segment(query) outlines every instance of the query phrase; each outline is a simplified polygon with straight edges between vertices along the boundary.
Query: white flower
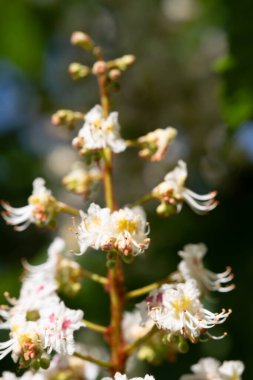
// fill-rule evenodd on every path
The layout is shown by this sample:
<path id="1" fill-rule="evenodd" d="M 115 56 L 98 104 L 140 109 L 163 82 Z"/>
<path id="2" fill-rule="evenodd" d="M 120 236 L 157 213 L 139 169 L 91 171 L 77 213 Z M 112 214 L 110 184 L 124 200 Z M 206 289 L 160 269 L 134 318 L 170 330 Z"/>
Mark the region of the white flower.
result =
<path id="1" fill-rule="evenodd" d="M 43 338 L 44 344 L 44 348 L 47 348 L 48 352 L 55 350 L 57 353 L 65 355 L 72 355 L 75 350 L 74 335 L 73 337 L 74 332 L 80 328 L 85 326 L 82 321 L 83 317 L 83 312 L 80 310 L 73 310 L 66 307 L 63 302 L 58 303 L 60 304 L 56 304 L 54 308 L 49 308 L 41 311 L 41 326 L 40 330 Z"/>
<path id="2" fill-rule="evenodd" d="M 101 208 L 93 202 L 89 207 L 87 214 L 80 211 L 80 215 L 82 219 L 81 223 L 76 227 L 77 233 L 77 237 L 80 248 L 80 253 L 85 253 L 89 246 L 97 250 L 108 243 L 110 239 L 110 212 L 109 208 Z"/>
<path id="3" fill-rule="evenodd" d="M 183 260 L 179 263 L 178 268 L 184 279 L 187 280 L 192 278 L 196 280 L 201 291 L 209 290 L 223 292 L 227 292 L 233 290 L 235 286 L 233 284 L 227 285 L 226 284 L 233 279 L 233 275 L 229 266 L 225 272 L 217 274 L 207 269 L 203 266 L 202 259 L 205 255 L 207 251 L 207 247 L 201 243 L 199 244 L 189 244 L 185 246 L 183 250 L 178 253 Z"/>
<path id="4" fill-rule="evenodd" d="M 33 322 L 28 322 L 24 323 L 23 319 L 21 316 L 20 323 L 16 317 L 16 324 L 12 326 L 11 333 L 11 338 L 7 341 L 0 344 L 0 360 L 2 359 L 10 353 L 12 353 L 12 357 L 15 362 L 17 362 L 21 354 L 25 361 L 28 361 L 36 358 L 38 352 L 42 349 L 40 336 L 35 327 Z"/>
<path id="5" fill-rule="evenodd" d="M 152 192 L 153 197 L 157 198 L 166 204 L 171 205 L 175 207 L 177 213 L 181 211 L 182 207 L 182 202 L 185 201 L 195 212 L 199 214 L 203 214 L 214 209 L 218 203 L 214 199 L 216 195 L 216 192 L 212 192 L 208 194 L 204 195 L 199 195 L 185 187 L 185 182 L 187 178 L 187 170 L 186 163 L 183 161 L 181 159 L 175 169 L 170 172 L 165 176 L 164 181 L 154 188 Z"/>
<path id="6" fill-rule="evenodd" d="M 83 253 L 90 247 L 107 251 L 114 249 L 125 255 L 142 253 L 149 246 L 149 240 L 147 237 L 148 232 L 146 218 L 143 209 L 138 207 L 131 209 L 127 207 L 111 213 L 108 208 L 100 208 L 97 204 L 92 203 L 89 208 L 87 214 L 80 212 L 82 219 L 81 223 L 76 227 L 78 243 L 79 243 L 81 253 Z"/>
<path id="7" fill-rule="evenodd" d="M 135 207 L 131 209 L 126 207 L 117 211 L 113 212 L 112 217 L 112 221 L 113 237 L 115 241 L 114 245 L 116 249 L 125 255 L 132 254 L 137 254 L 141 253 L 148 248 L 150 240 L 147 236 L 149 231 L 144 210 L 140 207 Z"/>
<path id="8" fill-rule="evenodd" d="M 220 368 L 219 369 L 219 373 L 221 377 L 221 380 L 241 380 L 241 374 L 243 373 L 244 369 L 244 364 L 240 361 L 224 361 Z"/>
<path id="9" fill-rule="evenodd" d="M 180 377 L 180 380 L 241 380 L 241 375 L 244 370 L 244 364 L 240 361 L 225 361 L 221 366 L 221 363 L 215 359 L 211 358 L 206 358 L 199 360 L 199 362 L 191 367 L 191 369 L 194 374 L 184 375 Z"/>
<path id="10" fill-rule="evenodd" d="M 142 315 L 143 321 L 145 324 L 150 318 L 156 323 L 157 327 L 176 335 L 180 334 L 192 341 L 195 342 L 200 338 L 201 334 L 205 334 L 209 337 L 215 338 L 207 330 L 225 321 L 231 312 L 230 309 L 227 313 L 224 309 L 221 313 L 214 313 L 204 308 L 199 299 L 200 293 L 195 280 L 188 280 L 184 283 L 170 285 L 166 284 L 162 285 L 159 289 L 152 291 L 145 301 L 144 301 L 138 305 L 140 311 Z"/>
<path id="11" fill-rule="evenodd" d="M 139 377 L 135 377 L 131 379 L 129 379 L 124 373 L 123 375 L 118 372 L 117 372 L 113 378 L 109 377 L 105 377 L 100 380 L 155 380 L 153 376 L 147 375 L 146 374 L 144 378 Z"/>
<path id="12" fill-rule="evenodd" d="M 177 134 L 177 130 L 172 127 L 168 127 L 164 129 L 157 129 L 153 131 L 142 137 L 138 138 L 138 141 L 142 149 L 140 150 L 139 155 L 140 157 L 154 161 L 160 161 L 164 156 L 167 150 L 167 149 L 174 140 Z"/>
<path id="13" fill-rule="evenodd" d="M 76 194 L 84 195 L 84 197 L 88 197 L 92 188 L 97 181 L 101 178 L 101 171 L 96 167 L 87 168 L 82 162 L 75 162 L 72 169 L 63 179 L 63 183 L 67 190 L 75 193 Z"/>
<path id="14" fill-rule="evenodd" d="M 151 330 L 154 325 L 154 321 L 150 320 L 144 325 L 141 323 L 142 321 L 141 315 L 139 311 L 140 310 L 136 310 L 132 312 L 125 312 L 123 316 L 122 329 L 124 337 L 125 342 L 129 344 L 139 339 L 145 335 Z"/>
<path id="15" fill-rule="evenodd" d="M 113 152 L 118 153 L 126 149 L 126 144 L 124 140 L 120 137 L 120 126 L 118 122 L 118 112 L 114 112 L 110 113 L 108 117 L 104 119 L 102 107 L 100 105 L 96 105 L 86 114 L 85 118 L 85 122 L 83 126 L 80 130 L 78 136 L 73 141 L 73 145 L 80 149 L 80 153 L 85 153 L 88 151 L 92 151 L 105 148 L 107 147 L 111 148 Z"/>
<path id="16" fill-rule="evenodd" d="M 2 205 L 5 210 L 6 211 L 2 213 L 4 218 L 8 224 L 14 225 L 17 231 L 22 231 L 28 227 L 32 223 L 41 226 L 49 225 L 54 223 L 54 219 L 56 214 L 57 203 L 56 199 L 52 196 L 51 191 L 45 187 L 45 180 L 41 178 L 36 178 L 33 182 L 33 190 L 32 195 L 28 199 L 28 205 L 20 208 L 14 208 L 10 206 L 7 202 L 2 202 Z"/>
<path id="17" fill-rule="evenodd" d="M 220 364 L 221 363 L 217 360 L 212 358 L 206 358 L 199 360 L 199 362 L 191 367 L 191 369 L 194 374 L 184 375 L 180 377 L 180 380 L 221 380 L 218 371 Z"/>

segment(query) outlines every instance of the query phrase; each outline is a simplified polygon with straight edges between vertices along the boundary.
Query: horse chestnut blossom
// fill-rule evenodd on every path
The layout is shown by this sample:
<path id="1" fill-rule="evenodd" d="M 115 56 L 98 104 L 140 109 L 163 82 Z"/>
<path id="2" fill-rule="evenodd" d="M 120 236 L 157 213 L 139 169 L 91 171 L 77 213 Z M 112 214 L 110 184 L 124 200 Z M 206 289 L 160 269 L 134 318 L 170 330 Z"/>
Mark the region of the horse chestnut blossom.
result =
<path id="1" fill-rule="evenodd" d="M 241 380 L 241 376 L 244 370 L 244 364 L 240 361 L 226 361 L 222 364 L 217 360 L 213 358 L 205 358 L 200 360 L 197 364 L 191 366 L 191 369 L 194 374 L 184 375 L 180 377 L 180 380 L 210 380 L 208 379 L 217 380 Z"/>
<path id="2" fill-rule="evenodd" d="M 178 252 L 179 256 L 183 259 L 178 265 L 178 269 L 185 281 L 186 281 L 192 278 L 196 280 L 199 288 L 201 292 L 210 291 L 227 292 L 233 290 L 236 286 L 233 284 L 225 285 L 233 279 L 232 269 L 229 267 L 222 273 L 217 274 L 207 269 L 203 265 L 202 260 L 205 255 L 207 251 L 206 245 L 201 243 L 199 244 L 189 244 L 184 246 L 183 250 Z"/>
<path id="3" fill-rule="evenodd" d="M 51 191 L 45 187 L 45 180 L 42 178 L 36 178 L 33 182 L 33 190 L 32 194 L 28 199 L 28 205 L 20 208 L 15 208 L 11 207 L 8 203 L 3 201 L 2 205 L 5 210 L 2 214 L 4 218 L 7 223 L 15 226 L 15 230 L 20 231 L 25 230 L 32 222 L 38 226 L 49 226 L 55 224 L 55 217 L 58 210 L 58 204 L 57 200 L 53 197 Z"/>
<path id="4" fill-rule="evenodd" d="M 11 307 L 5 306 L 0 309 L 0 315 L 4 321 L 0 325 L 0 329 L 6 329 L 10 330 L 10 339 L 4 343 L 0 343 L 0 359 L 4 358 L 8 353 L 12 352 L 12 357 L 14 361 L 20 361 L 21 365 L 29 363 L 40 358 L 44 350 L 49 353 L 53 350 L 60 354 L 68 355 L 72 355 L 75 347 L 73 333 L 81 327 L 85 326 L 83 322 L 83 311 L 79 310 L 72 310 L 66 307 L 56 293 L 57 287 L 57 283 L 55 279 L 55 269 L 56 257 L 64 248 L 64 243 L 61 239 L 57 238 L 49 248 L 49 252 L 50 258 L 48 262 L 37 267 L 27 266 L 28 270 L 24 278 L 20 293 L 20 297 L 16 300 L 10 299 Z"/>
<path id="5" fill-rule="evenodd" d="M 168 148 L 174 140 L 177 134 L 177 130 L 172 127 L 168 127 L 164 129 L 157 129 L 154 131 L 150 132 L 144 136 L 139 137 L 137 140 L 141 148 L 139 152 L 139 156 L 145 159 L 152 161 L 160 161 L 165 155 Z"/>
<path id="6" fill-rule="evenodd" d="M 95 105 L 85 116 L 85 121 L 83 127 L 79 131 L 78 136 L 74 138 L 72 142 L 73 146 L 77 148 L 82 155 L 88 152 L 101 149 L 108 147 L 115 153 L 120 153 L 126 149 L 126 144 L 124 140 L 120 137 L 120 126 L 118 122 L 118 112 L 111 112 L 108 117 L 104 118 L 103 113 L 102 107 L 99 105 Z"/>
<path id="7" fill-rule="evenodd" d="M 129 379 L 124 373 L 123 375 L 118 372 L 117 372 L 113 378 L 109 377 L 105 377 L 100 380 L 155 380 L 153 376 L 147 375 L 146 374 L 144 378 L 140 377 L 136 377 Z"/>
<path id="8" fill-rule="evenodd" d="M 48 289 L 49 284 L 53 284 L 54 288 L 63 291 L 67 295 L 75 295 L 80 290 L 82 278 L 82 269 L 79 264 L 70 257 L 65 252 L 66 245 L 63 239 L 59 237 L 56 237 L 49 247 L 48 250 L 48 259 L 45 263 L 35 266 L 31 265 L 24 260 L 23 263 L 27 276 L 34 279 L 35 281 L 39 281 L 38 288 Z M 22 292 L 25 287 L 23 283 Z M 30 294 L 30 299 L 34 298 Z M 34 289 L 30 289 L 34 293 Z"/>
<path id="9" fill-rule="evenodd" d="M 178 132 L 173 128 L 157 129 L 133 140 L 125 140 L 121 137 L 118 112 L 111 112 L 111 96 L 118 86 L 119 79 L 135 60 L 134 56 L 129 54 L 107 60 L 102 49 L 85 33 L 79 31 L 72 34 L 71 43 L 85 51 L 84 60 L 89 53 L 91 58 L 84 62 L 75 62 L 69 65 L 69 72 L 75 80 L 90 76 L 97 81 L 100 101 L 86 115 L 78 110 L 65 109 L 59 110 L 52 116 L 52 123 L 56 126 L 63 126 L 70 131 L 74 130 L 79 122 L 83 124 L 71 142 L 85 160 L 86 164 L 76 163 L 72 170 L 62 179 L 65 188 L 79 196 L 81 201 L 91 196 L 93 186 L 97 181 L 103 185 L 105 207 L 92 202 L 84 211 L 57 200 L 46 186 L 44 178 L 36 178 L 33 183 L 33 190 L 26 206 L 14 209 L 6 202 L 2 202 L 4 219 L 18 231 L 23 231 L 31 224 L 41 227 L 56 227 L 56 217 L 62 212 L 81 218 L 78 223 L 74 221 L 74 227 L 79 253 L 83 254 L 90 248 L 103 251 L 100 264 L 104 263 L 104 270 L 98 267 L 100 274 L 86 268 L 87 258 L 83 257 L 79 265 L 71 256 L 75 248 L 67 252 L 64 239 L 57 236 L 48 249 L 48 255 L 45 263 L 34 266 L 23 259 L 24 273 L 18 298 L 13 298 L 6 292 L 7 305 L 0 305 L 0 330 L 6 330 L 9 335 L 0 341 L 0 360 L 10 354 L 21 370 L 28 370 L 20 375 L 9 372 L 3 372 L 1 380 L 96 380 L 130 380 L 127 371 L 128 365 L 135 365 L 134 357 L 155 365 L 165 360 L 174 361 L 180 353 L 186 353 L 189 348 L 189 342 L 196 343 L 205 338 L 219 339 L 227 334 L 216 337 L 210 334 L 210 329 L 225 322 L 232 311 L 223 309 L 220 313 L 214 313 L 205 308 L 199 297 L 209 291 L 227 292 L 235 288 L 231 281 L 233 276 L 229 267 L 222 273 L 216 274 L 206 269 L 202 262 L 206 249 L 205 244 L 188 244 L 179 253 L 181 259 L 176 272 L 171 273 L 164 279 L 154 279 L 153 283 L 128 291 L 128 271 L 124 263 L 131 264 L 136 256 L 145 252 L 150 247 L 149 224 L 142 206 L 154 198 L 158 200 L 157 214 L 167 216 L 180 212 L 184 201 L 198 214 L 203 214 L 214 209 L 217 205 L 215 191 L 205 195 L 199 195 L 185 187 L 188 173 L 186 163 L 180 160 L 175 168 L 151 192 L 132 202 L 132 206 L 116 207 L 121 202 L 114 187 L 114 158 L 128 147 L 138 147 L 140 157 L 155 163 L 163 158 Z M 240 380 L 244 367 L 240 361 L 233 361 L 221 363 L 209 358 L 201 361 L 192 368 L 194 374 L 182 376 L 181 380 Z M 67 307 L 60 297 L 62 292 L 69 297 L 75 296 L 82 287 L 84 278 L 103 287 L 106 305 L 95 300 L 96 305 L 100 305 L 99 316 L 89 313 L 95 320 L 83 320 L 84 312 L 80 309 L 75 310 Z M 76 344 L 73 334 L 83 327 L 101 335 L 97 342 L 104 340 L 106 350 Z M 133 299 L 143 297 L 133 312 L 127 312 L 132 306 Z M 135 375 L 131 380 L 155 380 L 150 374 L 140 378 Z M 141 262 L 143 257 L 138 260 L 138 274 L 145 270 Z M 60 228 L 62 235 L 67 228 Z M 107 310 L 109 315 L 103 315 Z M 94 339 L 89 335 L 89 341 Z"/>
<path id="10" fill-rule="evenodd" d="M 185 182 L 187 178 L 187 167 L 185 161 L 179 160 L 177 165 L 175 169 L 170 172 L 164 177 L 164 181 L 162 182 L 152 190 L 152 196 L 160 200 L 162 203 L 158 206 L 157 211 L 160 214 L 167 216 L 174 212 L 178 213 L 181 212 L 183 200 L 198 214 L 203 214 L 214 209 L 218 203 L 214 199 L 216 195 L 216 192 L 212 192 L 208 194 L 204 195 L 199 195 L 185 187 Z"/>
<path id="11" fill-rule="evenodd" d="M 80 213 L 82 220 L 80 224 L 76 228 L 77 234 L 77 238 L 80 248 L 81 255 L 90 247 L 97 250 L 100 249 L 107 251 L 115 250 L 120 253 L 126 256 L 130 255 L 135 255 L 141 253 L 148 248 L 150 240 L 147 236 L 149 232 L 148 225 L 146 221 L 145 213 L 141 207 L 135 207 L 131 209 L 127 207 L 114 212 L 110 212 L 109 208 L 102 208 L 92 202 L 86 214 L 81 211 Z"/>
<path id="12" fill-rule="evenodd" d="M 62 181 L 66 189 L 71 192 L 82 195 L 86 198 L 89 196 L 92 188 L 99 179 L 101 179 L 101 171 L 95 166 L 88 168 L 81 162 L 75 162 L 71 171 L 64 177 Z"/>
<path id="13" fill-rule="evenodd" d="M 196 280 L 188 280 L 184 283 L 174 284 L 165 284 L 150 293 L 146 300 L 137 305 L 141 313 L 144 325 L 150 319 L 154 321 L 157 327 L 176 335 L 181 335 L 194 343 L 198 341 L 201 335 L 204 334 L 211 338 L 215 338 L 207 331 L 211 328 L 224 322 L 230 314 L 231 310 L 227 312 L 223 309 L 221 313 L 214 313 L 204 308 L 199 299 L 200 295 Z"/>

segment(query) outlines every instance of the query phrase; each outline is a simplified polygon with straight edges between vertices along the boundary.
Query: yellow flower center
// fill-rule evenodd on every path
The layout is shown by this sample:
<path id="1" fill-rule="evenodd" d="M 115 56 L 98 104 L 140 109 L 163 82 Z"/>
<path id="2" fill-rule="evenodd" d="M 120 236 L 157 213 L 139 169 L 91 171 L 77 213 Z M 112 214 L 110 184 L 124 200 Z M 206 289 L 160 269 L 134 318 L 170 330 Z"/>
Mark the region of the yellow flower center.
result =
<path id="1" fill-rule="evenodd" d="M 138 229 L 137 223 L 135 221 L 131 220 L 124 219 L 120 219 L 118 222 L 118 231 L 121 232 L 127 231 L 132 234 L 133 233 L 137 231 Z"/>
<path id="2" fill-rule="evenodd" d="M 191 303 L 191 300 L 189 298 L 183 297 L 181 300 L 177 299 L 172 302 L 172 306 L 173 306 L 177 314 L 183 312 L 188 309 Z"/>

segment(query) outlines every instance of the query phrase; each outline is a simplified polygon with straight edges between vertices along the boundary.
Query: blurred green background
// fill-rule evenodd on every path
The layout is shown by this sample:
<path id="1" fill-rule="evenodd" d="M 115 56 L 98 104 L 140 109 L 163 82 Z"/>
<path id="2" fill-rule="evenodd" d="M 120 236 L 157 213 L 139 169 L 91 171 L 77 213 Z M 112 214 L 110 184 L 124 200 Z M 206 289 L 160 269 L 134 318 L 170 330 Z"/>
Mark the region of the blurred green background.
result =
<path id="1" fill-rule="evenodd" d="M 233 267 L 237 287 L 234 292 L 224 295 L 214 295 L 218 307 L 231 307 L 234 312 L 224 328 L 230 333 L 223 341 L 191 345 L 188 355 L 179 355 L 176 362 L 148 369 L 158 379 L 178 379 L 181 374 L 189 372 L 190 366 L 203 356 L 213 356 L 221 360 L 238 359 L 245 361 L 246 369 L 243 379 L 253 379 L 252 354 L 252 284 L 253 264 L 252 241 L 253 185 L 253 71 L 252 67 L 253 15 L 253 2 L 248 0 L 160 0 L 70 0 L 0 0 L 0 176 L 1 198 L 9 200 L 12 205 L 18 207 L 26 204 L 33 179 L 38 176 L 45 176 L 49 188 L 53 189 L 58 198 L 65 199 L 81 209 L 87 207 L 78 197 L 68 195 L 60 186 L 62 176 L 66 174 L 77 155 L 71 148 L 71 136 L 52 126 L 50 122 L 51 114 L 61 107 L 84 111 L 89 110 L 98 100 L 96 84 L 92 78 L 82 82 L 74 82 L 68 77 L 67 68 L 71 61 L 89 62 L 88 57 L 68 42 L 73 30 L 86 30 L 103 49 L 107 58 L 113 58 L 127 53 L 136 54 L 137 64 L 123 76 L 121 91 L 113 97 L 113 109 L 119 110 L 123 137 L 134 138 L 154 129 L 170 125 L 179 129 L 178 137 L 162 162 L 152 164 L 139 161 L 134 151 L 127 151 L 119 157 L 116 163 L 116 183 L 118 198 L 122 205 L 151 190 L 175 164 L 181 158 L 187 161 L 189 169 L 188 187 L 201 194 L 217 188 L 220 206 L 207 216 L 199 217 L 185 206 L 181 214 L 167 219 L 157 219 L 153 205 L 147 207 L 151 228 L 152 243 L 148 252 L 126 268 L 127 282 L 133 288 L 147 284 L 176 269 L 179 259 L 176 252 L 186 244 L 204 242 L 210 251 L 205 262 L 210 269 L 220 273 L 229 263 Z M 18 295 L 21 271 L 20 258 L 25 257 L 34 262 L 42 260 L 54 233 L 32 227 L 22 233 L 16 233 L 1 220 L 0 294 L 7 290 L 13 295 Z M 87 319 L 107 324 L 108 299 L 105 293 L 87 280 L 79 299 L 67 301 L 69 305 L 80 307 L 81 302 Z M 104 273 L 104 256 L 97 252 L 90 252 L 80 259 L 89 268 Z M 73 237 L 68 230 L 71 220 L 66 216 L 59 228 L 71 244 Z M 11 360 L 7 358 L 0 363 L 1 369 L 14 368 Z M 102 204 L 100 191 L 95 199 Z"/>

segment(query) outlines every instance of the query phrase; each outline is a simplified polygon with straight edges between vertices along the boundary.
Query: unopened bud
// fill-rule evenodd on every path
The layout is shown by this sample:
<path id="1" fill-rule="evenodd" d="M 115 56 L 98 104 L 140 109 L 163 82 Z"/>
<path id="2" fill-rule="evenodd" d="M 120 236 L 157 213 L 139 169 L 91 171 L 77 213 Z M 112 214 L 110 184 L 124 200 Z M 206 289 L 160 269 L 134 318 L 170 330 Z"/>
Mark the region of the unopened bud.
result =
<path id="1" fill-rule="evenodd" d="M 101 60 L 102 61 L 99 61 L 95 62 L 92 69 L 92 73 L 95 75 L 100 75 L 105 73 L 107 69 L 107 67 L 106 62 Z"/>
<path id="2" fill-rule="evenodd" d="M 179 342 L 179 338 L 178 336 L 171 333 L 167 335 L 166 338 L 167 342 L 168 342 L 172 344 L 177 344 Z"/>
<path id="3" fill-rule="evenodd" d="M 180 337 L 180 341 L 178 345 L 178 348 L 179 352 L 183 353 L 187 353 L 189 349 L 189 346 L 186 340 L 182 337 Z"/>
<path id="4" fill-rule="evenodd" d="M 79 136 L 75 137 L 72 141 L 72 146 L 78 149 L 81 149 L 83 145 L 83 138 L 81 137 L 77 137 Z"/>
<path id="5" fill-rule="evenodd" d="M 40 359 L 39 364 L 40 362 L 40 367 L 45 370 L 49 368 L 50 364 L 50 359 L 45 357 L 44 357 Z"/>
<path id="6" fill-rule="evenodd" d="M 51 120 L 52 124 L 56 126 L 66 126 L 70 129 L 73 129 L 75 126 L 75 122 L 79 121 L 83 121 L 85 116 L 83 113 L 79 112 L 75 112 L 71 110 L 58 110 L 57 112 L 52 115 Z"/>
<path id="7" fill-rule="evenodd" d="M 108 75 L 109 77 L 112 81 L 116 81 L 120 79 L 119 78 L 121 77 L 121 71 L 118 69 L 113 69 L 111 70 L 110 71 Z"/>
<path id="8" fill-rule="evenodd" d="M 90 74 L 90 68 L 84 65 L 82 65 L 78 63 L 71 63 L 68 70 L 70 75 L 72 76 L 72 78 L 76 80 L 81 79 L 85 77 Z"/>
<path id="9" fill-rule="evenodd" d="M 114 60 L 115 65 L 119 70 L 124 71 L 135 62 L 135 56 L 133 55 L 126 55 L 124 56 Z"/>
<path id="10" fill-rule="evenodd" d="M 71 38 L 71 42 L 73 45 L 81 47 L 87 50 L 91 50 L 92 49 L 94 45 L 92 40 L 89 35 L 80 31 L 76 31 L 72 33 Z"/>
<path id="11" fill-rule="evenodd" d="M 157 212 L 159 216 L 166 217 L 168 217 L 172 215 L 176 214 L 177 210 L 175 205 L 171 205 L 164 202 L 163 202 L 157 207 L 156 212 Z"/>

